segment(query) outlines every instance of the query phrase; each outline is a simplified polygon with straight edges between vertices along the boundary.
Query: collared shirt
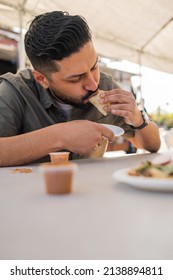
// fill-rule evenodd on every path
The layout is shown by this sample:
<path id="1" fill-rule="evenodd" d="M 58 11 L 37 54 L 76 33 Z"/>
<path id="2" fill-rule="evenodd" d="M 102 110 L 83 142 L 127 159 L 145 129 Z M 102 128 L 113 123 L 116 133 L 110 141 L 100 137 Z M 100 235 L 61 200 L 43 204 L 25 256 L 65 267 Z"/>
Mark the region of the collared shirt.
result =
<path id="1" fill-rule="evenodd" d="M 0 137 L 7 137 L 22 134 L 46 127 L 53 124 L 60 123 L 72 120 L 79 120 L 85 119 L 99 123 L 113 124 L 122 127 L 125 131 L 124 138 L 134 137 L 134 131 L 124 122 L 124 118 L 109 113 L 107 116 L 103 116 L 91 103 L 87 103 L 82 109 L 74 107 L 70 110 L 70 115 L 67 116 L 61 106 L 58 105 L 49 90 L 44 89 L 41 85 L 36 82 L 30 69 L 26 69 L 15 74 L 7 73 L 0 77 Z M 115 82 L 110 75 L 104 73 L 100 73 L 100 79 L 99 88 L 102 90 L 109 90 L 120 87 Z M 74 154 L 73 158 L 75 158 Z"/>

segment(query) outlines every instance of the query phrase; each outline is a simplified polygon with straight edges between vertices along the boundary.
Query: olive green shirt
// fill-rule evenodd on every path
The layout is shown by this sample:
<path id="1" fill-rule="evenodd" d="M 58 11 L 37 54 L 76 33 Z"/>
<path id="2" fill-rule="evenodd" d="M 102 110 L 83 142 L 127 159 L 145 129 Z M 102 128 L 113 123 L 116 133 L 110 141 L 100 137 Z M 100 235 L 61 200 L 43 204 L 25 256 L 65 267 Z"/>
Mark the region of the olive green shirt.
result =
<path id="1" fill-rule="evenodd" d="M 30 69 L 26 69 L 15 74 L 9 73 L 0 76 L 0 137 L 6 137 L 18 135 L 39 129 L 58 123 L 66 122 L 67 120 L 63 110 L 58 106 L 50 92 L 42 87 L 35 80 Z M 91 103 L 87 103 L 82 110 L 73 106 L 69 120 L 79 120 L 85 119 L 99 123 L 104 123 L 111 124 L 122 127 L 125 131 L 124 138 L 134 137 L 134 130 L 124 122 L 124 118 L 114 115 L 110 113 L 106 116 L 102 115 Z M 112 78 L 111 76 L 104 73 L 100 73 L 100 79 L 99 88 L 102 90 L 110 90 L 119 87 Z M 72 159 L 76 157 L 75 155 L 71 155 Z"/>

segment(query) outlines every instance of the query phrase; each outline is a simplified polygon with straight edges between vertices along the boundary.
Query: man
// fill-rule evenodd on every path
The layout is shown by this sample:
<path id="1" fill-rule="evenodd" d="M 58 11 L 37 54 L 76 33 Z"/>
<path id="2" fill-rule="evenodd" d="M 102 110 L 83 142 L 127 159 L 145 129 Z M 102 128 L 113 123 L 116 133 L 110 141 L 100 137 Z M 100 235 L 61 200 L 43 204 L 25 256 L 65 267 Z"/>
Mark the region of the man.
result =
<path id="1" fill-rule="evenodd" d="M 121 126 L 125 131 L 124 137 L 130 140 L 135 147 L 145 149 L 151 152 L 157 152 L 160 146 L 160 140 L 157 126 L 152 121 L 148 122 L 145 115 L 139 111 L 132 93 L 119 88 L 110 76 L 99 72 L 98 61 L 98 57 L 93 45 L 90 31 L 85 19 L 79 16 L 72 16 L 65 12 L 54 11 L 37 16 L 31 23 L 28 31 L 25 36 L 25 49 L 28 57 L 33 67 L 33 70 L 27 69 L 20 72 L 15 75 L 8 73 L 0 77 L 0 166 L 20 165 L 35 161 L 44 160 L 47 155 L 51 152 L 63 150 L 67 150 L 71 152 L 71 159 L 89 155 L 97 146 L 101 144 L 103 136 L 107 138 L 110 142 L 115 140 L 113 133 L 107 128 L 98 123 L 107 123 Z M 89 97 L 98 93 L 98 88 L 104 91 L 101 96 L 100 103 L 107 112 L 106 116 L 102 115 L 89 101 Z"/>

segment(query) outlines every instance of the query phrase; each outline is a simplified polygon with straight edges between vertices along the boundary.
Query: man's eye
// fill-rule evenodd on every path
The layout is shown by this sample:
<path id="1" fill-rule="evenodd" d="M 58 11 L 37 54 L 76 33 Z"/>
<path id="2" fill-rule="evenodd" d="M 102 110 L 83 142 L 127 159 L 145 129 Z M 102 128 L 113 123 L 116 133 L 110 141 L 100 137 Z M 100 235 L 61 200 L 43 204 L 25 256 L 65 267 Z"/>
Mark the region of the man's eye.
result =
<path id="1" fill-rule="evenodd" d="M 81 77 L 81 76 L 77 77 L 73 78 L 75 79 L 69 80 L 70 83 L 76 83 L 80 81 Z"/>
<path id="2" fill-rule="evenodd" d="M 90 70 L 92 71 L 96 70 L 98 68 L 98 64 L 97 64 Z"/>
<path id="3" fill-rule="evenodd" d="M 80 79 L 76 79 L 78 80 L 71 80 L 68 82 L 72 83 L 76 83 L 79 82 Z"/>

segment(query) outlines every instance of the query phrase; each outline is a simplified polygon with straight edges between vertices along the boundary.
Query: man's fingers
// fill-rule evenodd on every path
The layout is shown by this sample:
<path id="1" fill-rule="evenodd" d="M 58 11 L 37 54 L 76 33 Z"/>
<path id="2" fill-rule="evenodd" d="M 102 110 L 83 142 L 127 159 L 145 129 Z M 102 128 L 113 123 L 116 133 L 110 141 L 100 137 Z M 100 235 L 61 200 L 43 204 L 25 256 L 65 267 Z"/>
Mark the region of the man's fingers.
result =
<path id="1" fill-rule="evenodd" d="M 113 131 L 108 128 L 104 126 L 102 126 L 102 136 L 108 139 L 110 143 L 111 142 L 115 141 L 115 136 L 113 132 L 111 132 Z"/>

